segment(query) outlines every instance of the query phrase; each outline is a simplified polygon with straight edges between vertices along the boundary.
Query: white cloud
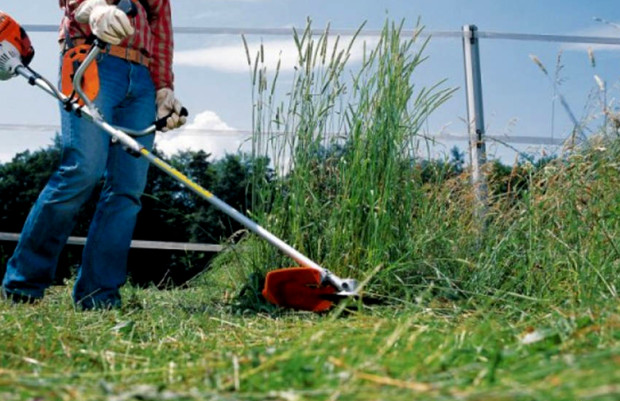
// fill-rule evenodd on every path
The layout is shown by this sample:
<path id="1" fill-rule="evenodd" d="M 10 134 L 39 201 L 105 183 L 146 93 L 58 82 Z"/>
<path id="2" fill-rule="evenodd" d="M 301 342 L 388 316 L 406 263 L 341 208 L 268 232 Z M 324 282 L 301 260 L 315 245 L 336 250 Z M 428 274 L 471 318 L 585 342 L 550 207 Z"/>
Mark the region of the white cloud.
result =
<path id="1" fill-rule="evenodd" d="M 247 73 L 251 69 L 248 64 L 247 55 L 243 43 L 239 39 L 239 43 L 223 46 L 216 46 L 200 49 L 174 52 L 175 64 L 182 66 L 206 67 L 225 72 Z M 253 63 L 262 44 L 264 51 L 264 62 L 268 69 L 274 71 L 279 61 L 281 62 L 281 71 L 291 71 L 298 63 L 298 51 L 294 41 L 291 37 L 290 39 L 271 40 L 262 42 L 258 41 L 248 42 L 249 53 Z M 351 49 L 350 63 L 362 60 L 364 49 L 364 40 L 369 48 L 377 43 L 378 38 L 357 38 Z M 339 42 L 338 51 L 345 49 L 351 41 L 351 37 L 341 36 Z M 328 47 L 330 53 L 333 48 L 336 37 L 329 37 Z"/>
<path id="2" fill-rule="evenodd" d="M 156 139 L 157 148 L 169 156 L 173 155 L 179 151 L 188 150 L 196 151 L 201 150 L 211 154 L 213 159 L 218 159 L 229 153 L 235 153 L 241 149 L 248 145 L 246 140 L 251 133 L 237 130 L 227 124 L 213 111 L 207 110 L 196 115 L 193 121 L 185 126 L 177 130 L 165 133 L 158 133 Z"/>

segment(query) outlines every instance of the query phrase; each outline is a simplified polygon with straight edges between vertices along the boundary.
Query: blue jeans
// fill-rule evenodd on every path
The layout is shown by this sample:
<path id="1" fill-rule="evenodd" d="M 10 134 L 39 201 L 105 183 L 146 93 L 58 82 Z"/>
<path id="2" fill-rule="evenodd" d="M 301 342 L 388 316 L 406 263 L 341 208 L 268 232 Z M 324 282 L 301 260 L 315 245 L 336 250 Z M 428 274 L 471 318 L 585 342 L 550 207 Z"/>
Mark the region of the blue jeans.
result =
<path id="1" fill-rule="evenodd" d="M 145 187 L 148 163 L 145 159 L 133 157 L 125 152 L 119 144 L 111 143 L 109 135 L 85 118 L 80 118 L 65 111 L 61 108 L 62 138 L 62 156 L 59 168 L 54 173 L 31 210 L 23 228 L 16 250 L 9 260 L 2 285 L 6 295 L 21 298 L 40 299 L 53 280 L 59 256 L 75 224 L 75 219 L 80 208 L 89 198 L 93 190 L 103 177 L 104 185 L 89 230 L 73 292 L 74 303 L 83 309 L 118 307 L 121 303 L 119 288 L 126 282 L 127 256 L 137 216 L 141 206 L 140 197 Z M 156 117 L 154 84 L 147 68 L 109 55 L 101 55 L 98 62 L 101 89 L 94 102 L 107 121 L 117 126 L 138 130 L 142 130 L 153 122 Z M 153 147 L 154 134 L 137 138 L 140 143 L 149 149 Z"/>

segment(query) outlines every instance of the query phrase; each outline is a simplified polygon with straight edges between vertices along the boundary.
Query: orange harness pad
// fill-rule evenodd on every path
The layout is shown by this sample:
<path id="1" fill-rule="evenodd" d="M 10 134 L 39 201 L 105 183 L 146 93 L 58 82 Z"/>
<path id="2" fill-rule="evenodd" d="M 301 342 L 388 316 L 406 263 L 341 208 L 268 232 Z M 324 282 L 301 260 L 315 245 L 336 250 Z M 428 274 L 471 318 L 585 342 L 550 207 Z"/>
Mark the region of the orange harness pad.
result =
<path id="1" fill-rule="evenodd" d="M 73 80 L 75 73 L 90 51 L 91 46 L 87 44 L 82 44 L 69 49 L 64 53 L 63 58 L 61 74 L 61 90 L 64 95 L 71 96 L 74 90 L 73 85 Z M 95 99 L 99 92 L 100 87 L 99 82 L 99 77 L 97 64 L 95 59 L 87 68 L 82 78 L 82 89 L 88 98 L 92 101 Z M 80 104 L 84 103 L 80 100 Z"/>

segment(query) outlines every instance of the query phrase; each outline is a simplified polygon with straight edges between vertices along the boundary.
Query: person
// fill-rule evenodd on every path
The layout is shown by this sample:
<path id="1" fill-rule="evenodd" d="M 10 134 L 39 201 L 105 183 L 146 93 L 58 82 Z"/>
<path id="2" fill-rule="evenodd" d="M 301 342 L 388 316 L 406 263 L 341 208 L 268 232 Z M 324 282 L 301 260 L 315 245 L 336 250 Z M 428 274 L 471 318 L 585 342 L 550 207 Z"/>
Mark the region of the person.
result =
<path id="1" fill-rule="evenodd" d="M 60 165 L 51 177 L 29 213 L 16 248 L 8 263 L 2 286 L 4 297 L 14 302 L 34 302 L 40 300 L 53 280 L 59 255 L 73 229 L 76 215 L 103 177 L 104 184 L 89 229 L 73 291 L 73 302 L 82 309 L 116 308 L 121 306 L 120 289 L 126 280 L 127 259 L 137 215 L 141 207 L 140 197 L 146 184 L 148 162 L 127 153 L 120 144 L 111 141 L 109 135 L 86 119 L 65 111 L 61 104 L 61 129 L 62 153 Z M 113 125 L 139 131 L 152 124 L 155 119 L 168 116 L 164 131 L 178 127 L 186 122 L 181 104 L 174 95 L 172 64 L 173 44 L 170 0 L 132 0 L 137 6 L 137 15 L 130 17 L 114 5 L 104 0 L 60 0 L 60 7 L 64 12 L 59 37 L 62 55 L 74 47 L 91 43 L 95 36 L 109 44 L 96 61 L 98 83 L 94 104 L 106 120 Z M 136 138 L 147 149 L 153 148 L 154 134 Z M 71 63 L 62 63 L 61 74 L 70 74 Z"/>

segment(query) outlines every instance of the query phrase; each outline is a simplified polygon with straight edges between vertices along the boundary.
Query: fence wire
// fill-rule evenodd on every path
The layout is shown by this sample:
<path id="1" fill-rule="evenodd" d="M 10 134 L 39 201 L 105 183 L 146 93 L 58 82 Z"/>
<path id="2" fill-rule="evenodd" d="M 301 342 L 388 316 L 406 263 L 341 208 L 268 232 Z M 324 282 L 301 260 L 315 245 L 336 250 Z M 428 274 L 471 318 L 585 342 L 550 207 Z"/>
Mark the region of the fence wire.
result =
<path id="1" fill-rule="evenodd" d="M 479 39 L 502 40 L 531 41 L 539 42 L 620 46 L 620 37 L 535 34 L 485 31 L 477 31 Z M 185 27 L 174 27 L 174 33 L 181 35 L 248 35 L 271 36 L 291 36 L 294 30 L 304 30 L 299 28 L 258 28 L 236 27 Z M 526 144 L 535 145 L 562 145 L 563 139 L 547 137 L 485 134 L 485 139 L 502 143 Z M 186 128 L 182 130 L 184 135 L 191 135 L 212 137 L 247 138 L 251 136 L 251 131 L 245 130 L 224 130 Z M 47 132 L 60 130 L 59 125 L 27 124 L 0 124 L 0 132 L 26 131 Z M 425 37 L 455 39 L 462 39 L 463 31 L 403 30 L 401 35 L 406 36 L 418 35 Z M 363 30 L 359 32 L 355 29 L 329 29 L 329 34 L 343 36 L 351 36 L 356 34 L 367 37 L 373 37 L 382 35 L 382 30 Z M 36 24 L 23 25 L 25 31 L 43 33 L 54 33 L 58 31 L 58 25 Z M 443 133 L 431 137 L 436 141 L 468 141 L 468 136 Z M 313 29 L 311 34 L 320 35 L 326 33 L 325 29 Z"/>
<path id="2" fill-rule="evenodd" d="M 580 44 L 620 45 L 620 37 L 583 36 L 577 35 L 565 35 L 531 34 L 485 31 L 478 31 L 479 38 L 489 39 L 506 40 L 553 42 Z M 175 34 L 204 35 L 254 35 L 277 36 L 290 36 L 294 30 L 303 31 L 299 28 L 254 28 L 232 27 L 175 27 L 173 30 Z M 423 37 L 460 39 L 463 35 L 462 31 L 433 31 L 403 30 L 402 35 L 407 36 L 418 34 Z M 23 26 L 26 31 L 35 32 L 57 32 L 59 27 L 55 25 L 33 24 Z M 329 29 L 330 34 L 345 36 L 355 35 L 358 31 L 354 29 Z M 381 36 L 382 30 L 364 30 L 359 32 L 359 36 Z M 325 33 L 325 29 L 313 29 L 311 34 L 318 35 Z"/>

